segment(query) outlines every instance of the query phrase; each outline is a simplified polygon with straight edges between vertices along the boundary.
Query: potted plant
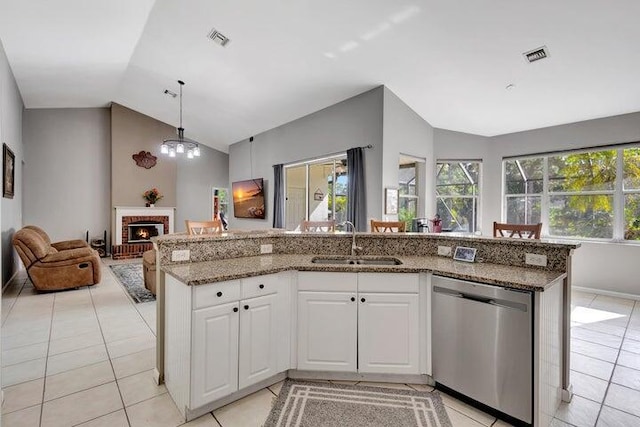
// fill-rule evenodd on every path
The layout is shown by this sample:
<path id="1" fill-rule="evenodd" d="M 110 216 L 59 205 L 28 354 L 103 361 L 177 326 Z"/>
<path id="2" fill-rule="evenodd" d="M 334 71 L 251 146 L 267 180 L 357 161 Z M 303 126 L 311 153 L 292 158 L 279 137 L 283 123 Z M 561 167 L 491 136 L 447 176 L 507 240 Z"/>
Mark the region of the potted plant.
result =
<path id="1" fill-rule="evenodd" d="M 163 198 L 163 196 L 162 196 L 157 188 L 153 188 L 149 190 L 148 190 L 143 193 L 143 197 L 146 201 L 146 206 L 149 207 L 154 207 L 156 202 Z"/>

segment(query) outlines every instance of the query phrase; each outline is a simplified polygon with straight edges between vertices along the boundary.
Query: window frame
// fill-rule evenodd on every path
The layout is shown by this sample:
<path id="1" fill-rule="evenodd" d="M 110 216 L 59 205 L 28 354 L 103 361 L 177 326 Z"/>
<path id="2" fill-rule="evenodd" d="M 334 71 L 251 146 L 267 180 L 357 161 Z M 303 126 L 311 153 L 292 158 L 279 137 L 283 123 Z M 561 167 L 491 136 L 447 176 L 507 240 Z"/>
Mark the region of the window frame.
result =
<path id="1" fill-rule="evenodd" d="M 625 219 L 625 199 L 627 195 L 640 194 L 640 188 L 634 189 L 624 189 L 624 150 L 632 148 L 640 148 L 640 142 L 588 147 L 572 150 L 568 150 L 518 156 L 502 157 L 502 175 L 501 220 L 506 222 L 507 212 L 507 200 L 511 197 L 541 196 L 541 211 L 542 233 L 545 237 L 562 240 L 571 240 L 640 245 L 640 240 L 628 240 L 624 239 L 626 226 Z M 583 196 L 586 195 L 599 195 L 612 196 L 612 238 L 606 238 L 554 235 L 550 234 L 549 229 L 550 200 L 554 196 Z M 555 191 L 549 191 L 549 157 L 586 153 L 590 153 L 615 150 L 616 154 L 616 176 L 612 189 L 577 191 L 579 192 Z M 507 194 L 506 165 L 507 161 L 514 161 L 539 158 L 543 159 L 543 189 L 542 193 L 522 194 Z"/>
<path id="2" fill-rule="evenodd" d="M 444 201 L 446 199 L 475 199 L 475 214 L 476 220 L 474 229 L 465 233 L 471 234 L 482 233 L 482 195 L 483 193 L 482 184 L 484 172 L 482 159 L 437 159 L 435 166 L 434 187 L 435 185 L 435 207 L 436 211 L 440 200 Z M 446 163 L 478 163 L 478 172 L 477 193 L 473 195 L 457 195 L 453 196 L 449 195 L 439 195 L 437 182 L 440 171 L 439 165 Z"/>

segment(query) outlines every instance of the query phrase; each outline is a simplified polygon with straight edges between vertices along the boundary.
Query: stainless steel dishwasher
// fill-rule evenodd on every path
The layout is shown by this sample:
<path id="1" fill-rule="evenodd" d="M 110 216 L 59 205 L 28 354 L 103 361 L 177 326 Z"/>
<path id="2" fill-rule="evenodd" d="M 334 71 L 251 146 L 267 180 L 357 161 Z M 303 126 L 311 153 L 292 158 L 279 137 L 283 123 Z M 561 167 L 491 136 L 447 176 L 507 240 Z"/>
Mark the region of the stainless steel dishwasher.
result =
<path id="1" fill-rule="evenodd" d="M 433 275 L 432 281 L 432 338 L 433 376 L 436 382 L 488 406 L 528 424 L 532 423 L 533 402 L 532 327 L 533 322 L 532 307 L 532 293 Z"/>

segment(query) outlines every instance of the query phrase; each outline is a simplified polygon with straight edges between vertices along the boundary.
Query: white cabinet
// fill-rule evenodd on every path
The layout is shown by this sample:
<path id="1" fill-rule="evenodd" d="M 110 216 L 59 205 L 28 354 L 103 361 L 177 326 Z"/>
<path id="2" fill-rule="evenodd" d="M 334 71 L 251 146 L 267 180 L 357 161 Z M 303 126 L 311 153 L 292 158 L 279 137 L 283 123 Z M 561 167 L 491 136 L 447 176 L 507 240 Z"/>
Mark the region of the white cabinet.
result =
<path id="1" fill-rule="evenodd" d="M 335 292 L 316 292 L 300 291 L 298 295 L 298 370 L 356 371 L 357 343 L 357 306 L 355 293 Z"/>
<path id="2" fill-rule="evenodd" d="M 358 371 L 364 373 L 418 374 L 420 370 L 419 361 L 419 299 L 417 294 L 365 293 L 359 293 L 358 320 Z"/>
<path id="3" fill-rule="evenodd" d="M 273 294 L 240 301 L 240 320 L 238 382 L 239 388 L 243 388 L 275 375 L 277 370 L 278 345 L 279 341 L 278 336 L 277 294 Z"/>
<path id="4" fill-rule="evenodd" d="M 200 309 L 193 312 L 192 380 L 191 407 L 197 407 L 232 393 L 238 389 L 238 338 L 239 326 L 238 303 L 236 302 Z"/>
<path id="5" fill-rule="evenodd" d="M 421 374 L 421 332 L 427 329 L 420 326 L 419 274 L 357 273 L 313 273 L 299 273 L 297 356 L 299 370 L 334 371 L 399 374 Z M 327 287 L 331 292 L 321 292 Z"/>
<path id="6" fill-rule="evenodd" d="M 193 287 L 193 297 L 191 357 L 189 408 L 197 408 L 289 369 L 290 323 L 290 274 L 283 273 Z M 282 346 L 287 346 L 286 351 L 282 351 Z"/>

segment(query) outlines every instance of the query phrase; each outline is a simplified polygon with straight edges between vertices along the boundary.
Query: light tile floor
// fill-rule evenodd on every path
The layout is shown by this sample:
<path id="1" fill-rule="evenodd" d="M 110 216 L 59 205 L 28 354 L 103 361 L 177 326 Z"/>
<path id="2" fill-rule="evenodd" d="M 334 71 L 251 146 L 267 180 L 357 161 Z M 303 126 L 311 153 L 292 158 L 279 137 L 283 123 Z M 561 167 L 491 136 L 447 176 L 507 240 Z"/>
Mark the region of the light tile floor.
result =
<path id="1" fill-rule="evenodd" d="M 102 284 L 94 287 L 46 294 L 37 294 L 24 274 L 18 276 L 2 295 L 2 380 L 5 400 L 2 409 L 2 426 L 138 426 L 163 427 L 188 426 L 257 427 L 263 424 L 281 387 L 281 382 L 185 424 L 165 387 L 155 385 L 152 374 L 155 361 L 155 303 L 133 304 L 105 264 Z M 562 405 L 553 426 L 640 426 L 640 305 L 632 301 L 575 292 L 574 297 L 572 350 L 574 358 L 572 378 L 576 395 L 571 403 Z M 447 395 L 442 395 L 446 408 L 454 427 L 509 426 L 504 423 Z M 430 391 L 431 387 L 405 384 L 361 383 L 373 386 L 387 386 Z"/>

